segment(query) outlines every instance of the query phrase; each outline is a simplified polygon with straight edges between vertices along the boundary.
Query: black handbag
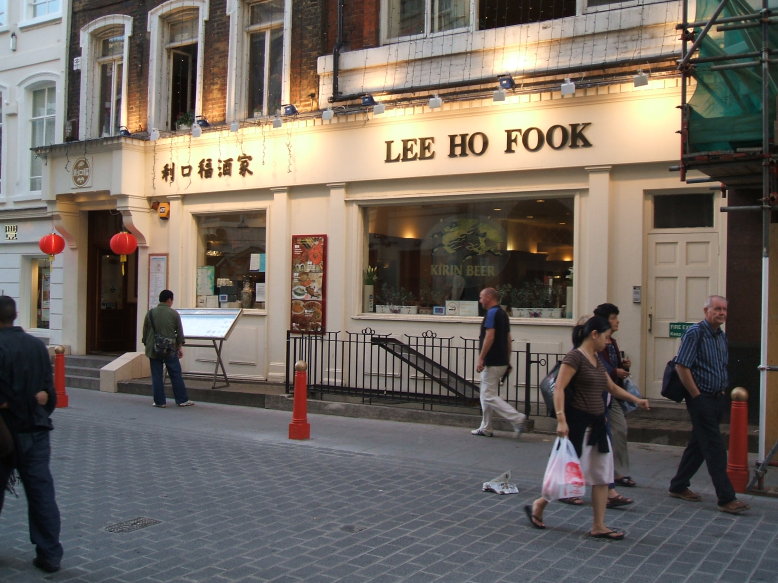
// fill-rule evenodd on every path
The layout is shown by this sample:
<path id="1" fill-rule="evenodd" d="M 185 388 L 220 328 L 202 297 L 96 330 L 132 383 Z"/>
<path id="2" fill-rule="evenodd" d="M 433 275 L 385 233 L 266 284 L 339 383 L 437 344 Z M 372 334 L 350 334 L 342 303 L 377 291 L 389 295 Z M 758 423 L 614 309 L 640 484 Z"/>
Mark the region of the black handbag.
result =
<path id="1" fill-rule="evenodd" d="M 661 391 L 661 395 L 666 398 L 679 403 L 684 400 L 686 393 L 685 387 L 682 383 L 675 367 L 675 360 L 671 360 L 667 364 L 664 371 Z"/>
<path id="2" fill-rule="evenodd" d="M 543 397 L 547 410 L 547 415 L 550 417 L 556 417 L 553 399 L 554 390 L 557 378 L 561 365 L 561 361 L 558 361 L 548 374 L 544 377 L 539 386 L 541 394 Z"/>

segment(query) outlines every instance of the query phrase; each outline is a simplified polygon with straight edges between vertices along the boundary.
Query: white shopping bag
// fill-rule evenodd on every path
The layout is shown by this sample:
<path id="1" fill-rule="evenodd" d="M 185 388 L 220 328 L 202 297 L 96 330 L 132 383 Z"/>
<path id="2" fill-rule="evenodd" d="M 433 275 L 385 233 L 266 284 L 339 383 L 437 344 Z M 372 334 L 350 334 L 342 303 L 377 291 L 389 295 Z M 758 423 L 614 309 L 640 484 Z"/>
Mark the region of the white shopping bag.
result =
<path id="1" fill-rule="evenodd" d="M 542 489 L 542 497 L 549 501 L 561 498 L 580 497 L 584 495 L 585 487 L 581 466 L 573 445 L 568 438 L 557 437 L 554 444 L 544 475 Z"/>

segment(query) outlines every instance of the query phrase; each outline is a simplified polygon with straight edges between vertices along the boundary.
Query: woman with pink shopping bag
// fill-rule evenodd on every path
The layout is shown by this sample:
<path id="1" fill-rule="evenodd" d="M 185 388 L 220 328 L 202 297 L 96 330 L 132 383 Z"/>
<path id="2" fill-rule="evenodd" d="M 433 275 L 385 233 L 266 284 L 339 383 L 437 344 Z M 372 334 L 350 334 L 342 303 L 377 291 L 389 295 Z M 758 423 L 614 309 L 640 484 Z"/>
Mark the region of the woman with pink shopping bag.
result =
<path id="1" fill-rule="evenodd" d="M 603 392 L 608 391 L 617 398 L 631 402 L 644 409 L 650 409 L 648 400 L 639 398 L 619 387 L 609 378 L 597 355 L 606 345 L 610 332 L 610 324 L 605 318 L 594 316 L 573 329 L 573 349 L 563 358 L 553 395 L 557 419 L 557 434 L 561 439 L 555 443 L 544 480 L 542 496 L 523 508 L 532 526 L 539 529 L 545 528 L 543 513 L 548 502 L 561 497 L 580 496 L 583 484 L 573 468 L 579 467 L 585 484 L 592 487 L 593 521 L 587 536 L 611 540 L 622 540 L 625 532 L 607 527 L 604 523 L 609 483 L 613 480 L 613 457 L 606 426 Z M 569 452 L 568 439 L 580 462 L 577 467 Z M 560 462 L 566 470 L 563 474 L 559 469 Z M 568 493 L 576 490 L 577 494 Z"/>

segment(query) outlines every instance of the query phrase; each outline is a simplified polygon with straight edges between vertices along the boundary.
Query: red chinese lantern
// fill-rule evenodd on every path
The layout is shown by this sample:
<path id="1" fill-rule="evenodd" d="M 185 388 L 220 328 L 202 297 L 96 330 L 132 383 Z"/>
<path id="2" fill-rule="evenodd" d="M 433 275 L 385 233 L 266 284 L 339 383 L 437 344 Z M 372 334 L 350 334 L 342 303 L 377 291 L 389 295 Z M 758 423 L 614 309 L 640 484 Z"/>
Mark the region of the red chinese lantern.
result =
<path id="1" fill-rule="evenodd" d="M 51 261 L 55 257 L 53 256 L 60 253 L 64 250 L 65 244 L 64 238 L 53 232 L 42 237 L 39 241 L 39 247 L 41 251 L 49 255 Z"/>
<path id="2" fill-rule="evenodd" d="M 115 254 L 120 255 L 120 258 L 122 269 L 123 276 L 125 272 L 125 264 L 127 260 L 127 255 L 134 253 L 137 248 L 137 240 L 134 235 L 124 231 L 113 236 L 110 241 L 110 245 L 111 249 Z"/>

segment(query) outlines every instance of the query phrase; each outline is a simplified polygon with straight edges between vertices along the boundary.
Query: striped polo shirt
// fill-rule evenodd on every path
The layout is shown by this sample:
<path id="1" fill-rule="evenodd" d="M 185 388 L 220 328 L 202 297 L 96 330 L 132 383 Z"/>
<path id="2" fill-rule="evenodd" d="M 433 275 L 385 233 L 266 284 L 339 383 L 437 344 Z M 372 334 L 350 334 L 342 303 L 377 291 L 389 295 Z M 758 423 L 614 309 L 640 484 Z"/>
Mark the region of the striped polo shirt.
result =
<path id="1" fill-rule="evenodd" d="M 728 344 L 726 335 L 721 328 L 714 329 L 705 319 L 689 328 L 682 338 L 678 354 L 675 359 L 676 363 L 689 368 L 700 391 L 704 393 L 714 393 L 726 390 L 728 383 Z"/>

